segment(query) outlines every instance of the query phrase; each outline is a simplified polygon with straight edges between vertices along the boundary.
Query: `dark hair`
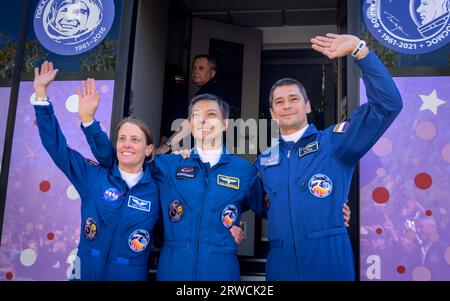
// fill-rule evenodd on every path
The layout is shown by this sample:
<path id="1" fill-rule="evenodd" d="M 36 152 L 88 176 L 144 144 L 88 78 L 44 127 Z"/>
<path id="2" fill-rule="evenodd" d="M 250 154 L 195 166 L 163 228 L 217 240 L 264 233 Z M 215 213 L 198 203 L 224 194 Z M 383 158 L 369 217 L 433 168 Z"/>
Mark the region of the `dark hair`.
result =
<path id="1" fill-rule="evenodd" d="M 305 102 L 308 101 L 308 97 L 306 91 L 304 87 L 301 83 L 294 79 L 290 78 L 283 78 L 275 82 L 271 88 L 269 98 L 269 106 L 272 107 L 273 101 L 273 93 L 275 89 L 282 86 L 295 85 L 297 86 L 305 101 Z"/>
<path id="2" fill-rule="evenodd" d="M 200 54 L 196 56 L 195 55 L 193 62 L 196 62 L 194 61 L 200 58 L 204 58 L 207 59 L 209 67 L 212 69 L 210 70 L 215 70 L 217 73 L 217 64 L 216 59 L 206 54 Z"/>
<path id="3" fill-rule="evenodd" d="M 119 132 L 119 131 L 122 126 L 127 123 L 130 123 L 135 125 L 139 127 L 143 132 L 145 136 L 146 140 L 146 144 L 147 146 L 153 144 L 153 136 L 152 132 L 145 122 L 139 119 L 138 119 L 131 117 L 126 117 L 128 118 L 124 118 L 122 121 L 121 120 L 117 126 L 116 131 L 117 137 Z"/>
<path id="4" fill-rule="evenodd" d="M 211 94 L 205 93 L 206 94 L 202 94 L 198 95 L 191 99 L 188 110 L 189 115 L 189 119 L 191 117 L 193 106 L 198 102 L 203 100 L 207 100 L 216 101 L 218 104 L 220 108 L 223 118 L 226 119 L 229 117 L 230 112 L 230 108 L 227 102 L 222 99 L 221 97 Z"/>

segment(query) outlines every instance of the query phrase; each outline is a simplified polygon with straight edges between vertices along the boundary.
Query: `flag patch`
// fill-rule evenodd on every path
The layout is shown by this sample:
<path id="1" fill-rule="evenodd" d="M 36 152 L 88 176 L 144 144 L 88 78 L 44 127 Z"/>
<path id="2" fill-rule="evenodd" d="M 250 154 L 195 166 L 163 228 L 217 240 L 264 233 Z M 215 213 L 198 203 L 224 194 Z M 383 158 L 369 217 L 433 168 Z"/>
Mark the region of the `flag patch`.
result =
<path id="1" fill-rule="evenodd" d="M 349 122 L 346 121 L 344 122 L 339 123 L 334 127 L 333 132 L 338 133 L 345 133 L 349 126 Z"/>

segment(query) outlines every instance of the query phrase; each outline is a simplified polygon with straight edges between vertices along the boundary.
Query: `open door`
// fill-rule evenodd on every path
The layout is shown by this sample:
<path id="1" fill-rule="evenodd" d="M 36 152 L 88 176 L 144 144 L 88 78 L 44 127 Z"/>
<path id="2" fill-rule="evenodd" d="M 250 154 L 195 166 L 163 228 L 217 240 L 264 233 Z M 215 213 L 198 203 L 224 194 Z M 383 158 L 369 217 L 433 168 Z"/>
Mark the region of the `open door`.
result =
<path id="1" fill-rule="evenodd" d="M 220 81 L 225 85 L 229 95 L 226 100 L 230 105 L 231 112 L 230 117 L 234 119 L 242 118 L 244 121 L 250 119 L 258 120 L 259 110 L 260 72 L 260 60 L 262 40 L 262 32 L 255 29 L 222 23 L 197 18 L 193 18 L 192 23 L 191 53 L 190 60 L 191 64 L 196 55 L 203 54 L 208 54 L 212 56 L 216 59 L 218 64 Z M 255 217 L 253 212 L 246 212 L 241 219 L 246 237 L 244 241 L 239 245 L 238 255 L 253 256 L 254 250 Z M 190 80 L 189 93 L 191 99 L 198 89 Z M 252 162 L 256 159 L 256 155 L 241 155 L 246 159 Z M 246 137 L 252 141 L 256 141 L 256 137 Z"/>

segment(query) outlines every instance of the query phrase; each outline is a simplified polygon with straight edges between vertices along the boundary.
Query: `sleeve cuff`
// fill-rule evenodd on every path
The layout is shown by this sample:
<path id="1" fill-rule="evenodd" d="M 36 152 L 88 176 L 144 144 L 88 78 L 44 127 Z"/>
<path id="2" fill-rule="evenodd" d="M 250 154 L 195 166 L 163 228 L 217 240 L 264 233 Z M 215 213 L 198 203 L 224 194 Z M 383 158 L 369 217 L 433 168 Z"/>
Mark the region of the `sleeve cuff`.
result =
<path id="1" fill-rule="evenodd" d="M 103 131 L 101 128 L 100 124 L 97 120 L 93 120 L 88 126 L 84 126 L 84 124 L 80 124 L 80 126 L 87 137 L 88 136 L 94 136 L 94 135 L 102 133 Z"/>
<path id="2" fill-rule="evenodd" d="M 37 115 L 50 115 L 54 114 L 54 112 L 52 104 L 49 102 L 48 101 L 48 105 L 38 105 L 40 104 L 33 105 L 34 108 Z"/>
<path id="3" fill-rule="evenodd" d="M 90 121 L 92 122 L 83 123 L 82 121 L 82 125 L 85 129 L 86 128 L 93 124 L 95 120 Z"/>
<path id="4" fill-rule="evenodd" d="M 368 54 L 364 57 L 358 60 L 354 60 L 355 63 L 362 69 L 366 66 L 371 66 L 374 64 L 374 60 L 378 59 L 377 58 L 377 56 L 370 50 Z"/>
<path id="5" fill-rule="evenodd" d="M 39 101 L 35 101 L 34 100 L 33 105 L 38 106 L 49 106 L 50 104 L 50 102 L 49 101 L 45 101 L 41 100 Z"/>

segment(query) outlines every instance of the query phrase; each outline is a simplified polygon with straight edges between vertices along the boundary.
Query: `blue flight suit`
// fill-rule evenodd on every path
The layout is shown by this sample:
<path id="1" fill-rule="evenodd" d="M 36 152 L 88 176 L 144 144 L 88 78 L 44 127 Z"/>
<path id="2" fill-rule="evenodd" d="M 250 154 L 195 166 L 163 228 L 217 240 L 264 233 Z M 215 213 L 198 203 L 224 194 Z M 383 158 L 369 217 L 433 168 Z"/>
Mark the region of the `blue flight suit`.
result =
<path id="1" fill-rule="evenodd" d="M 148 280 L 148 259 L 151 246 L 151 234 L 160 212 L 158 187 L 148 167 L 143 168 L 144 174 L 137 184 L 130 189 L 120 175 L 117 164 L 110 168 L 103 167 L 92 161 L 86 159 L 77 152 L 69 148 L 55 116 L 52 105 L 36 105 L 35 110 L 39 132 L 43 146 L 60 170 L 67 176 L 78 192 L 81 198 L 81 226 L 80 241 L 77 254 L 78 258 L 74 263 L 73 280 Z"/>
<path id="2" fill-rule="evenodd" d="M 268 232 L 270 249 L 267 260 L 266 273 L 267 280 L 355 280 L 352 249 L 347 231 L 342 218 L 342 207 L 347 198 L 354 168 L 358 161 L 379 139 L 402 109 L 402 100 L 393 80 L 377 56 L 370 52 L 366 57 L 355 62 L 362 70 L 363 78 L 367 91 L 368 103 L 361 106 L 352 114 L 350 121 L 331 126 L 323 131 L 319 131 L 311 124 L 298 142 L 286 142 L 281 139 L 279 143 L 260 155 L 255 163 L 270 201 L 268 211 Z"/>
<path id="3" fill-rule="evenodd" d="M 246 160 L 227 153 L 225 149 L 218 163 L 211 168 L 202 162 L 196 152 L 192 151 L 189 159 L 185 160 L 179 155 L 170 154 L 166 155 L 158 155 L 151 164 L 153 174 L 159 186 L 160 194 L 160 201 L 164 227 L 164 238 L 159 260 L 157 275 L 157 280 L 176 280 L 233 281 L 240 280 L 240 271 L 238 259 L 236 254 L 237 246 L 229 230 L 233 225 L 238 225 L 241 214 L 248 209 L 254 210 L 257 215 L 262 215 L 264 210 L 263 199 L 263 191 L 256 169 Z M 115 155 L 107 136 L 97 124 L 93 124 L 90 133 L 86 135 L 89 144 L 94 155 L 102 164 L 109 165 L 115 160 Z"/>

